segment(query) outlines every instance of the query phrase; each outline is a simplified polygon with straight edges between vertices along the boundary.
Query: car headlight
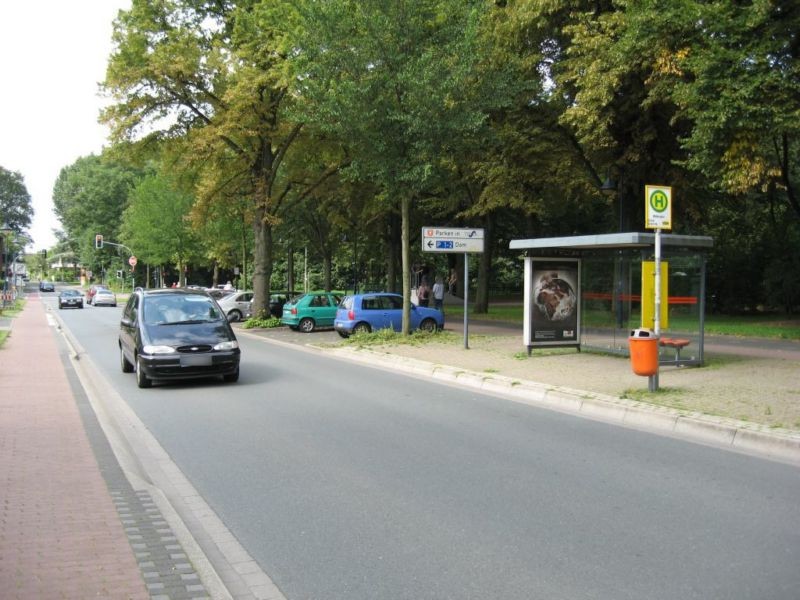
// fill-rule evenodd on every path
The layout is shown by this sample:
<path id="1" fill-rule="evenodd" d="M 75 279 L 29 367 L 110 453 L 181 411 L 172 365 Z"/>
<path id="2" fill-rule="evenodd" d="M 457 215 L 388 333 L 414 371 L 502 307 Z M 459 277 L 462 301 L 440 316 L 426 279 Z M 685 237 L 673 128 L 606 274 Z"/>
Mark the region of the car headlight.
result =
<path id="1" fill-rule="evenodd" d="M 150 355 L 157 354 L 170 354 L 176 352 L 175 348 L 170 346 L 160 345 L 143 345 L 143 353 Z"/>
<path id="2" fill-rule="evenodd" d="M 238 348 L 238 342 L 234 340 L 235 341 L 228 341 L 219 343 L 214 346 L 213 350 L 217 351 L 232 350 Z"/>

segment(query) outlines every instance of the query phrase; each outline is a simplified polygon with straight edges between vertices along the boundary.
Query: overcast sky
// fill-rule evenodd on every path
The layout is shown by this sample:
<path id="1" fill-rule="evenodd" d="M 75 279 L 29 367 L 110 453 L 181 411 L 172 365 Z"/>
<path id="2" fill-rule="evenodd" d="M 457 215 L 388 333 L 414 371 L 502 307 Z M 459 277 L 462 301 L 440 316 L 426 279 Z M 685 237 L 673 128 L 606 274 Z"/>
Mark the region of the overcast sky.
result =
<path id="1" fill-rule="evenodd" d="M 107 59 L 111 51 L 112 23 L 119 10 L 130 8 L 130 0 L 0 0 L 0 165 L 10 171 L 20 171 L 36 212 L 29 232 L 35 241 L 31 250 L 47 249 L 56 242 L 52 229 L 61 229 L 52 209 L 52 190 L 60 170 L 82 156 L 100 152 L 107 143 L 107 129 L 96 122 L 102 101 L 98 94 L 98 83 L 104 79 Z"/>

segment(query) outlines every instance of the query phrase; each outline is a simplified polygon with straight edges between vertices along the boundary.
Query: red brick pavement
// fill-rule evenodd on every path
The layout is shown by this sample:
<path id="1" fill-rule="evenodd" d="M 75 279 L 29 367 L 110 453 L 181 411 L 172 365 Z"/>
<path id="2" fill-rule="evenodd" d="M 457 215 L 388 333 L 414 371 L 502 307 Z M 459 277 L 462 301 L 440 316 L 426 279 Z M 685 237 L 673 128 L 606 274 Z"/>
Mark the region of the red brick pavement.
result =
<path id="1" fill-rule="evenodd" d="M 145 599 L 149 596 L 130 545 L 89 443 L 59 355 L 53 328 L 48 325 L 43 303 L 31 295 L 21 316 L 14 319 L 11 334 L 0 352 L 0 595 L 4 600 L 113 598 L 118 599 Z"/>

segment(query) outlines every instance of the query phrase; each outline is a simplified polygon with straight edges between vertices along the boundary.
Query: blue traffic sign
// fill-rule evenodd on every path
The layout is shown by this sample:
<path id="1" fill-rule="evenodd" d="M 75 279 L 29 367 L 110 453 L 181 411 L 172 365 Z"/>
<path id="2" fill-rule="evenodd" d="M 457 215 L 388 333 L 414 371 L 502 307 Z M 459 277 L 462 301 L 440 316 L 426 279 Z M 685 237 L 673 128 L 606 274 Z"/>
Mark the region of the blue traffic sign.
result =
<path id="1" fill-rule="evenodd" d="M 439 249 L 451 249 L 455 246 L 453 246 L 453 241 L 449 240 L 437 240 L 436 243 L 436 248 Z"/>

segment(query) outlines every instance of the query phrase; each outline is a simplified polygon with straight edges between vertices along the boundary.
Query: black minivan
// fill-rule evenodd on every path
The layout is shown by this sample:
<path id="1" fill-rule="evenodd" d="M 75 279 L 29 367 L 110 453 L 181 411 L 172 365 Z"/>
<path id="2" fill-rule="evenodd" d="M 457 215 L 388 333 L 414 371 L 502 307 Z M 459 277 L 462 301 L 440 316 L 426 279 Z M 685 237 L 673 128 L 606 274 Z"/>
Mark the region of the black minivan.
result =
<path id="1" fill-rule="evenodd" d="M 183 288 L 176 288 L 145 290 L 138 287 L 131 295 L 124 309 L 120 325 L 119 340 L 120 361 L 122 372 L 136 372 L 138 387 L 149 388 L 154 380 L 172 380 L 220 376 L 227 382 L 236 382 L 239 377 L 240 349 L 232 328 L 215 301 L 203 291 Z"/>

